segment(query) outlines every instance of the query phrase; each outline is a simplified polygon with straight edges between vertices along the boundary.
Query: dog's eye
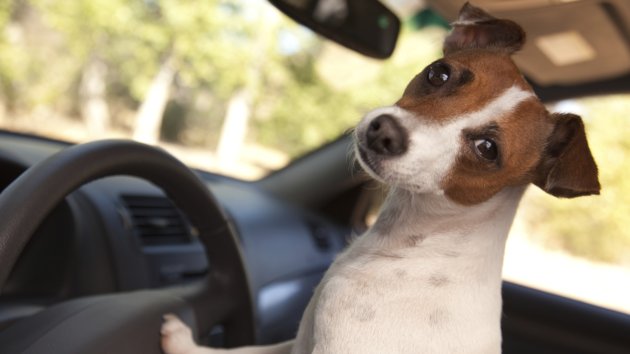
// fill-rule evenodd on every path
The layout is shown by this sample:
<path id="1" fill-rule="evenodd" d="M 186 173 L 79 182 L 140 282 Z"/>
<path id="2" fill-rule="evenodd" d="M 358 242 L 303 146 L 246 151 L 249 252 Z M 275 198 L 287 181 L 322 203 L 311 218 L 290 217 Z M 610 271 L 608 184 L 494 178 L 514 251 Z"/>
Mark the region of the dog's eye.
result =
<path id="1" fill-rule="evenodd" d="M 447 82 L 450 76 L 450 68 L 446 65 L 442 63 L 437 63 L 430 66 L 427 75 L 427 79 L 430 84 L 437 87 L 442 86 L 446 82 Z"/>
<path id="2" fill-rule="evenodd" d="M 487 139 L 478 139 L 474 141 L 475 150 L 477 154 L 483 158 L 490 161 L 495 161 L 498 156 L 498 149 L 496 144 L 493 140 Z"/>

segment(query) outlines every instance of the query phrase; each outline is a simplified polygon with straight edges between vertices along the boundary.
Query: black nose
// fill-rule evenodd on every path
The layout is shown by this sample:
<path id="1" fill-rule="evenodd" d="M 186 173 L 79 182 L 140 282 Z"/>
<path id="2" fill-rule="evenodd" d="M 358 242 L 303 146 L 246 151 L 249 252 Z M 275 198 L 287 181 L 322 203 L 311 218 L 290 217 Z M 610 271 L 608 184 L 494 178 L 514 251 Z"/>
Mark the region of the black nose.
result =
<path id="1" fill-rule="evenodd" d="M 407 148 L 407 135 L 405 131 L 395 120 L 392 116 L 384 114 L 377 117 L 370 123 L 366 133 L 367 145 L 371 150 L 379 154 L 394 156 L 395 155 L 399 155 L 405 152 Z"/>

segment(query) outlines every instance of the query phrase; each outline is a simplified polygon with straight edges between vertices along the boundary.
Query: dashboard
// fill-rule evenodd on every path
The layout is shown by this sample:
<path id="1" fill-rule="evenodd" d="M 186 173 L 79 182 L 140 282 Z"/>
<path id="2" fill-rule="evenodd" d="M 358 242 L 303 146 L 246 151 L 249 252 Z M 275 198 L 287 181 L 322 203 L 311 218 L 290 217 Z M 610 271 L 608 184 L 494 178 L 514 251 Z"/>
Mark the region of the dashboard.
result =
<path id="1" fill-rule="evenodd" d="M 38 228 L 13 270 L 0 302 L 0 329 L 21 318 L 59 301 L 81 296 L 180 285 L 203 277 L 213 263 L 206 256 L 194 229 L 180 211 L 160 189 L 141 179 L 123 176 L 105 178 L 86 184 L 66 197 Z M 222 206 L 240 242 L 255 306 L 257 337 L 258 343 L 272 343 L 294 337 L 302 313 L 319 281 L 337 253 L 345 246 L 350 229 L 282 198 L 255 184 L 201 171 L 196 171 Z M 26 169 L 68 145 L 63 143 L 10 133 L 0 133 L 0 189 L 4 189 Z"/>

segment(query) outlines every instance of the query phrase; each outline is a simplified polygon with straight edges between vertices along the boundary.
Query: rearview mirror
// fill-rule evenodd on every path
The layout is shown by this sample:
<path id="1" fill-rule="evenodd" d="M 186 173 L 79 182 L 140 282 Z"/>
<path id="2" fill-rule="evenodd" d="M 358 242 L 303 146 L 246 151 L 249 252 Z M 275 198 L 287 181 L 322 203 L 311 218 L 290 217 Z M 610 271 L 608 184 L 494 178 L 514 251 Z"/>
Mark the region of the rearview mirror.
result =
<path id="1" fill-rule="evenodd" d="M 344 46 L 368 56 L 382 59 L 390 57 L 396 44 L 400 27 L 400 21 L 397 16 L 377 0 L 268 0 L 275 6 L 291 18 L 318 33 Z"/>

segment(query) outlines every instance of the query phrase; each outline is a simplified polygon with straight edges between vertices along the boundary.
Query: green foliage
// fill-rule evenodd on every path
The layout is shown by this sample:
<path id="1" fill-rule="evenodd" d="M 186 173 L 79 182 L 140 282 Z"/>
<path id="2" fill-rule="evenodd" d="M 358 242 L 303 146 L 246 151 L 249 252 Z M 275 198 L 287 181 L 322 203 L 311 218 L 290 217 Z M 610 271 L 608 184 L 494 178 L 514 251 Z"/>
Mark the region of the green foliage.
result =
<path id="1" fill-rule="evenodd" d="M 528 207 L 527 219 L 533 234 L 537 234 L 539 240 L 552 247 L 563 249 L 577 255 L 601 261 L 630 264 L 630 197 L 630 181 L 625 175 L 630 169 L 630 141 L 627 136 L 630 131 L 630 95 L 592 98 L 580 100 L 580 104 L 585 108 L 584 118 L 587 129 L 589 144 L 599 169 L 599 177 L 602 188 L 601 195 L 568 200 L 564 199 L 556 199 L 539 192 L 530 191 L 528 198 L 532 205 Z"/>
<path id="2" fill-rule="evenodd" d="M 16 11 L 16 7 L 14 1 L 4 0 L 0 0 L 0 33 L 0 98 L 11 111 L 19 104 L 21 93 L 24 89 L 23 81 L 27 78 L 34 67 L 33 62 L 28 54 L 28 50 L 19 42 L 23 35 L 19 27 L 15 26 L 13 19 Z"/>
<path id="3" fill-rule="evenodd" d="M 345 93 L 336 93 L 330 88 L 322 84 L 318 79 L 308 82 L 291 82 L 284 87 L 285 94 L 274 99 L 272 115 L 268 119 L 260 120 L 256 126 L 258 140 L 266 145 L 271 146 L 286 152 L 293 156 L 300 155 L 326 141 L 338 136 L 343 129 L 349 128 L 359 115 L 357 111 L 349 104 L 351 97 Z"/>
<path id="4" fill-rule="evenodd" d="M 64 43 L 80 63 L 75 66 L 80 68 L 92 55 L 107 61 L 109 66 L 116 69 L 117 79 L 130 85 L 130 91 L 136 99 L 141 100 L 149 84 L 163 60 L 172 55 L 175 59 L 178 71 L 186 82 L 197 84 L 201 79 L 212 82 L 219 86 L 238 86 L 243 80 L 241 72 L 225 69 L 228 63 L 232 65 L 243 56 L 226 57 L 222 54 L 231 34 L 246 30 L 247 26 L 237 21 L 230 21 L 234 16 L 228 12 L 217 14 L 221 8 L 218 0 L 190 1 L 163 0 L 158 2 L 126 0 L 61 1 L 48 0 L 31 0 L 32 4 L 38 9 L 49 26 L 63 35 Z"/>

